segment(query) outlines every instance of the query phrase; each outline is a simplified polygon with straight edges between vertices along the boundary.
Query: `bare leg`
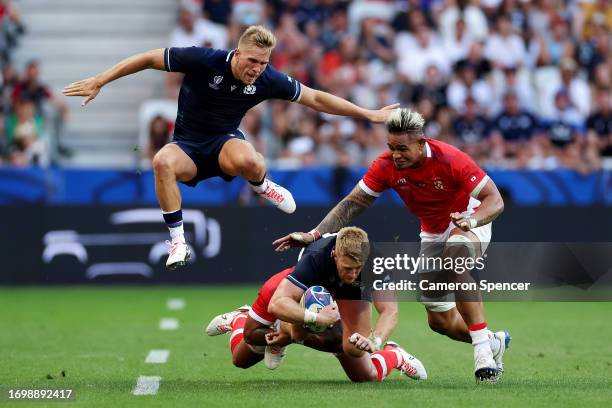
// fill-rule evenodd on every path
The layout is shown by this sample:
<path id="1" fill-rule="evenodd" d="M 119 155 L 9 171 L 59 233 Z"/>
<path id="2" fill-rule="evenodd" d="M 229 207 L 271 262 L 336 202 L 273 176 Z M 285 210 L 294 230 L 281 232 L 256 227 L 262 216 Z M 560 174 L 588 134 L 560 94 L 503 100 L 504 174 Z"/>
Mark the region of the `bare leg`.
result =
<path id="1" fill-rule="evenodd" d="M 265 162 L 263 156 L 255 150 L 253 146 L 247 141 L 240 139 L 229 139 L 223 146 L 218 159 L 221 170 L 226 174 L 233 176 L 240 176 L 249 181 L 257 182 L 262 180 L 266 172 Z"/>
<path id="2" fill-rule="evenodd" d="M 469 343 L 471 343 L 471 338 L 469 334 L 468 327 L 462 317 L 457 310 L 457 308 L 453 308 L 444 312 L 434 312 L 427 309 L 428 322 L 431 329 L 436 332 L 445 335 L 454 340 Z"/>
<path id="3" fill-rule="evenodd" d="M 243 340 L 235 347 L 232 353 L 232 362 L 236 367 L 245 369 L 250 367 L 254 365 L 263 360 L 264 356 L 263 354 L 255 353 L 247 343 Z"/>
<path id="4" fill-rule="evenodd" d="M 466 296 L 471 301 L 463 301 L 457 300 L 456 305 L 458 311 L 467 326 L 475 325 L 485 321 L 484 308 L 479 291 L 474 291 L 467 293 L 462 293 L 461 296 Z M 444 252 L 444 257 L 462 257 L 466 258 L 470 257 L 470 251 L 464 246 L 459 245 L 457 246 L 447 247 Z M 463 235 L 473 242 L 475 249 L 475 255 L 480 257 L 480 246 L 477 236 L 471 232 L 465 232 L 457 228 L 450 232 L 450 236 L 458 234 Z M 458 281 L 467 282 L 474 282 L 468 270 L 461 275 L 456 276 Z"/>
<path id="5" fill-rule="evenodd" d="M 263 349 L 261 353 L 255 352 L 252 347 L 255 343 L 258 346 L 265 346 L 265 333 L 271 331 L 270 328 L 256 321 L 245 314 L 244 320 L 243 332 L 236 331 L 236 336 L 243 336 L 241 340 L 236 344 L 232 350 L 232 361 L 235 366 L 241 368 L 248 368 L 256 364 L 264 358 Z M 234 336 L 234 330 L 232 330 L 232 336 Z M 232 344 L 230 339 L 230 348 Z M 235 328 L 240 328 L 240 325 Z"/>
<path id="6" fill-rule="evenodd" d="M 264 199 L 268 201 L 285 213 L 294 213 L 296 206 L 293 197 L 289 191 L 273 182 L 264 180 L 266 172 L 265 162 L 263 157 L 260 153 L 256 152 L 253 146 L 244 140 L 238 139 L 230 139 L 223 146 L 219 156 L 219 166 L 224 173 L 233 176 L 240 176 L 250 182 L 252 189 Z"/>
<path id="7" fill-rule="evenodd" d="M 252 317 L 248 316 L 244 328 L 244 338 L 245 342 L 251 345 L 260 346 L 266 346 L 267 344 L 265 337 L 266 334 L 273 332 L 271 328 L 256 321 Z"/>
<path id="8" fill-rule="evenodd" d="M 181 197 L 179 189 L 176 183 L 177 179 L 181 181 L 188 181 L 194 178 L 197 174 L 197 168 L 194 162 L 175 144 L 166 144 L 155 156 L 153 160 L 153 166 L 155 177 L 155 188 L 157 196 L 161 209 L 166 212 L 175 211 L 181 208 Z"/>

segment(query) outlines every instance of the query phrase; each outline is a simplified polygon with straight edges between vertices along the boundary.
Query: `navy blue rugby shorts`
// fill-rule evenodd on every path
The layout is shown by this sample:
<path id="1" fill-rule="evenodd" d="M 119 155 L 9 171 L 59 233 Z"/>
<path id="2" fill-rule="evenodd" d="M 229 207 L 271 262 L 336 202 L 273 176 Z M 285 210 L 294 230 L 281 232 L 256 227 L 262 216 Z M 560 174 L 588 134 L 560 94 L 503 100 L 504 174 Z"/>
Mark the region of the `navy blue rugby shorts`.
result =
<path id="1" fill-rule="evenodd" d="M 217 176 L 228 182 L 236 177 L 225 174 L 221 169 L 219 165 L 219 155 L 224 144 L 229 140 L 235 138 L 245 140 L 244 134 L 238 129 L 228 133 L 208 136 L 203 137 L 202 141 L 183 140 L 180 136 L 174 135 L 172 143 L 177 145 L 190 157 L 197 167 L 197 174 L 193 179 L 182 183 L 188 186 L 195 187 L 200 181 Z"/>

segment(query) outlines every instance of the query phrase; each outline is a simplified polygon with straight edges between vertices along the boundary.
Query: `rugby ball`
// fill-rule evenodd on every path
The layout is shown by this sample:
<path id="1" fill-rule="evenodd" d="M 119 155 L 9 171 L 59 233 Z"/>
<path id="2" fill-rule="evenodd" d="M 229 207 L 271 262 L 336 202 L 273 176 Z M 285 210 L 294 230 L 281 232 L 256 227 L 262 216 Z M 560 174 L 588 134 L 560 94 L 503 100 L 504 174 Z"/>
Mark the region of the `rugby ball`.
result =
<path id="1" fill-rule="evenodd" d="M 322 308 L 333 303 L 333 298 L 328 290 L 321 286 L 312 286 L 305 291 L 300 301 L 301 306 L 315 313 L 319 313 Z M 322 327 L 312 323 L 310 324 L 305 324 L 306 328 L 314 332 L 321 332 L 327 329 L 327 327 Z"/>

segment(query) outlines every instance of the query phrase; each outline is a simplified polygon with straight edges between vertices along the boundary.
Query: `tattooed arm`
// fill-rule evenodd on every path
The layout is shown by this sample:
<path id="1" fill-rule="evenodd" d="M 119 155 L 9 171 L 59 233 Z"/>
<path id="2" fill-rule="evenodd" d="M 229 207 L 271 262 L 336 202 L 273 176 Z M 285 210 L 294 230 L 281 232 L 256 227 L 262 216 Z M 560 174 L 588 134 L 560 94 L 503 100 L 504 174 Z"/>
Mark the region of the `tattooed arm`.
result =
<path id="1" fill-rule="evenodd" d="M 350 224 L 353 219 L 372 205 L 376 198 L 366 193 L 357 184 L 351 192 L 330 211 L 315 229 L 321 234 L 337 232 L 340 229 Z"/>
<path id="2" fill-rule="evenodd" d="M 275 251 L 282 252 L 294 247 L 302 247 L 307 245 L 320 238 L 322 234 L 336 232 L 343 227 L 349 225 L 354 218 L 372 205 L 376 198 L 368 194 L 356 185 L 351 192 L 330 211 L 315 229 L 311 230 L 309 233 L 299 232 L 292 233 L 280 238 L 273 242 L 276 247 Z"/>

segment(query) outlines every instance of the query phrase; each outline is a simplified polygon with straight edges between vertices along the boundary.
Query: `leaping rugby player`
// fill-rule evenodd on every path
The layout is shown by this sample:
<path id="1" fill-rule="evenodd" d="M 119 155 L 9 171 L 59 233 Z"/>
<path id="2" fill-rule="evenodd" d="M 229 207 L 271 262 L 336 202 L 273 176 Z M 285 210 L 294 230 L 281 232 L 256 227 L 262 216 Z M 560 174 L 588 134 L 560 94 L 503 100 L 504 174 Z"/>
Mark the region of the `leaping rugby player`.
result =
<path id="1" fill-rule="evenodd" d="M 389 112 L 398 105 L 391 105 L 378 110 L 367 110 L 334 95 L 307 87 L 269 65 L 271 53 L 276 44 L 276 37 L 264 26 L 251 26 L 241 35 L 237 49 L 229 51 L 198 47 L 156 49 L 127 58 L 100 74 L 71 84 L 64 88 L 63 93 L 68 96 L 84 96 L 83 107 L 95 98 L 105 85 L 119 78 L 147 69 L 181 72 L 185 75 L 179 94 L 177 115 L 172 142 L 163 147 L 153 158 L 156 194 L 171 237 L 171 247 L 166 265 L 170 270 L 185 265 L 192 253 L 184 237 L 181 196 L 176 180 L 192 188 L 207 178 L 220 177 L 228 182 L 240 175 L 250 183 L 254 191 L 286 213 L 294 213 L 296 205 L 290 192 L 267 179 L 264 159 L 245 138 L 238 126 L 248 110 L 266 99 L 282 99 L 300 103 L 320 112 L 366 119 L 376 123 L 385 121 Z"/>

